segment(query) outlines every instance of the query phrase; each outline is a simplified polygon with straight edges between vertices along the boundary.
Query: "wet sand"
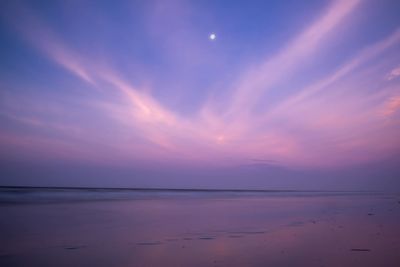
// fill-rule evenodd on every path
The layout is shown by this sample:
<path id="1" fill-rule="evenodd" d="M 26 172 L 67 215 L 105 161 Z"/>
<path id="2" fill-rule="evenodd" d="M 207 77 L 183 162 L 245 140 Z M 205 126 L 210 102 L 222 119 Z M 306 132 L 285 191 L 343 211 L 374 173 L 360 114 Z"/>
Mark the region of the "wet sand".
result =
<path id="1" fill-rule="evenodd" d="M 400 266 L 400 196 L 380 194 L 351 194 L 301 193 L 289 192 L 277 194 L 271 193 L 248 194 L 240 193 L 207 193 L 191 192 L 183 194 L 179 192 L 164 194 L 147 192 L 133 198 L 100 198 L 75 201 L 68 199 L 53 201 L 36 201 L 32 198 L 13 203 L 0 198 L 0 266 L 175 266 L 394 266 Z"/>

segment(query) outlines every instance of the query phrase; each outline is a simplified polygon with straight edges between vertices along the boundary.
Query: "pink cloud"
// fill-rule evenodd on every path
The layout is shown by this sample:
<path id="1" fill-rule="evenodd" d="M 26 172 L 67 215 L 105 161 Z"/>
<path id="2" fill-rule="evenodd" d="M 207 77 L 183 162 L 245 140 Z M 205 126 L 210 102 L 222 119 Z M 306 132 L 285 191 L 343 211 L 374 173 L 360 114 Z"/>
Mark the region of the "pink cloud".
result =
<path id="1" fill-rule="evenodd" d="M 101 90 L 102 98 L 97 90 L 90 91 L 92 98 L 84 103 L 97 109 L 102 116 L 110 118 L 110 128 L 114 129 L 115 138 L 106 137 L 98 138 L 108 144 L 96 148 L 97 152 L 112 151 L 112 155 L 103 157 L 109 160 L 128 162 L 137 159 L 164 160 L 188 164 L 194 162 L 228 164 L 237 163 L 250 158 L 271 159 L 288 166 L 314 166 L 343 165 L 351 162 L 368 161 L 391 153 L 400 147 L 400 143 L 395 137 L 398 131 L 388 129 L 377 110 L 386 117 L 395 114 L 400 106 L 400 99 L 394 96 L 387 101 L 387 88 L 381 92 L 370 93 L 360 90 L 364 83 L 357 78 L 361 70 L 373 70 L 374 74 L 366 78 L 373 81 L 379 74 L 367 63 L 400 42 L 400 30 L 396 31 L 387 38 L 368 47 L 325 78 L 299 89 L 297 93 L 287 96 L 268 111 L 262 110 L 257 113 L 251 111 L 265 91 L 272 90 L 272 86 L 285 80 L 288 75 L 301 69 L 303 61 L 309 58 L 327 42 L 329 36 L 335 35 L 335 29 L 346 21 L 359 2 L 355 0 L 334 2 L 319 19 L 300 33 L 279 52 L 252 68 L 244 70 L 237 86 L 228 89 L 231 99 L 227 106 L 216 103 L 207 102 L 197 114 L 191 115 L 177 113 L 170 109 L 154 96 L 149 88 L 134 86 L 112 67 L 103 65 L 80 54 L 66 44 L 44 23 L 30 11 L 22 9 L 26 24 L 13 22 L 21 35 L 32 45 L 51 60 L 93 87 Z M 82 124 L 75 131 L 72 125 L 51 122 L 45 119 L 36 121 L 29 117 L 19 116 L 3 105 L 3 112 L 13 119 L 28 124 L 71 134 L 80 131 L 78 143 L 89 144 L 100 134 Z M 15 137 L 11 143 L 18 147 L 25 145 L 37 150 L 41 143 L 51 153 L 57 153 L 58 149 L 50 149 L 44 137 L 28 140 L 24 137 Z M 68 144 L 56 143 L 54 147 L 72 154 L 84 155 L 88 158 L 98 156 L 84 153 L 75 146 L 68 148 Z M 59 112 L 68 114 L 68 110 L 64 109 Z M 398 75 L 394 69 L 390 75 Z M 190 51 L 197 51 L 195 46 Z M 89 151 L 91 146 L 84 146 Z"/>
<path id="2" fill-rule="evenodd" d="M 386 79 L 389 81 L 397 78 L 400 76 L 400 66 L 396 68 L 393 69 L 393 71 L 392 69 L 390 73 L 386 75 Z"/>
<path id="3" fill-rule="evenodd" d="M 394 115 L 400 108 L 400 96 L 395 96 L 391 97 L 385 102 L 383 110 L 381 111 L 383 115 L 388 117 Z"/>

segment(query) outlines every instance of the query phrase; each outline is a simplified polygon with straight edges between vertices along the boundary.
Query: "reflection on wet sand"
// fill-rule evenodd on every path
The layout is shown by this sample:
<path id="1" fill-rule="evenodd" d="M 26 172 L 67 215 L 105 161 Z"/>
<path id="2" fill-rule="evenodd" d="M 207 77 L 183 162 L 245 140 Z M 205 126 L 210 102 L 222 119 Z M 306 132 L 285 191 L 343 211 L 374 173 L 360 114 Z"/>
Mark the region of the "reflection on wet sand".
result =
<path id="1" fill-rule="evenodd" d="M 400 208 L 398 196 L 368 195 L 326 195 L 294 196 L 289 194 L 276 196 L 270 194 L 241 197 L 237 196 L 212 194 L 200 197 L 187 195 L 183 198 L 171 195 L 167 197 L 110 201 L 94 201 L 18 204 L 4 204 L 0 206 L 1 215 L 1 226 L 0 266 L 275 266 L 400 266 Z"/>

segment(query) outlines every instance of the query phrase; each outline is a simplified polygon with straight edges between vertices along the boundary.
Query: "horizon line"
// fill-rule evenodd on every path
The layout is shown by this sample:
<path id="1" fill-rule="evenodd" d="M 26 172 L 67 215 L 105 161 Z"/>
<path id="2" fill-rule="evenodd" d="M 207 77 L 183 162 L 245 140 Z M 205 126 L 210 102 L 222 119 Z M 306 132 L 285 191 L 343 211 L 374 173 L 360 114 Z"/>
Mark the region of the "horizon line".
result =
<path id="1" fill-rule="evenodd" d="M 76 190 L 109 190 L 132 191 L 168 191 L 181 192 L 185 191 L 200 192 L 261 192 L 318 192 L 344 192 L 375 193 L 386 193 L 383 191 L 361 190 L 316 190 L 318 189 L 311 190 L 283 189 L 245 189 L 223 188 L 225 189 L 217 188 L 173 188 L 151 187 L 102 187 L 74 186 L 24 186 L 0 185 L 0 189 L 53 189 Z"/>

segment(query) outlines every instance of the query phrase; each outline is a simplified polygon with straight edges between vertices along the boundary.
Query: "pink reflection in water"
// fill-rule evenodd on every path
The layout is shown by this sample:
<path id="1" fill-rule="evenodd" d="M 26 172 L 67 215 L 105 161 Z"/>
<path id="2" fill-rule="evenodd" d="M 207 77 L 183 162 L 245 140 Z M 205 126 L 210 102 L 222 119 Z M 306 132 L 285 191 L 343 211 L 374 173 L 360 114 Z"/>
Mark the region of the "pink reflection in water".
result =
<path id="1" fill-rule="evenodd" d="M 236 196 L 219 194 L 199 195 L 194 194 L 184 196 L 174 195 L 152 198 L 117 201 L 70 202 L 47 204 L 34 204 L 2 205 L 0 265 L 5 266 L 226 266 L 399 266 L 400 232 L 400 206 L 397 196 L 369 195 L 306 196 L 284 195 L 270 195 Z"/>

